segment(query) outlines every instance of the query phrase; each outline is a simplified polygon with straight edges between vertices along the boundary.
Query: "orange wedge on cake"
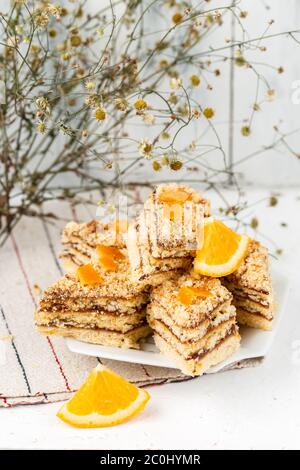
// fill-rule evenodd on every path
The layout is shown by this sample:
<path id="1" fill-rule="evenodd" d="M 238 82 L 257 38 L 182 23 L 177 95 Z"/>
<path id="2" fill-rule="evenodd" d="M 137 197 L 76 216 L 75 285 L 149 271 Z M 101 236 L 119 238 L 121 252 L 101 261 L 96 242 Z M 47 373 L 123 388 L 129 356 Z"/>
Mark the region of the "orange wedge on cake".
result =
<path id="1" fill-rule="evenodd" d="M 63 405 L 58 412 L 57 415 L 61 420 L 76 427 L 89 428 L 113 426 L 128 420 L 143 410 L 150 397 L 149 393 L 146 390 L 138 388 L 111 370 L 99 364 L 91 373 L 86 381 L 70 400 Z"/>
<path id="2" fill-rule="evenodd" d="M 229 275 L 236 270 L 244 258 L 247 250 L 250 239 L 247 235 L 240 235 L 229 228 L 222 222 L 211 217 L 208 217 L 204 224 L 204 241 L 202 247 L 197 252 L 194 262 L 194 268 L 195 272 L 212 277 L 220 277 Z"/>

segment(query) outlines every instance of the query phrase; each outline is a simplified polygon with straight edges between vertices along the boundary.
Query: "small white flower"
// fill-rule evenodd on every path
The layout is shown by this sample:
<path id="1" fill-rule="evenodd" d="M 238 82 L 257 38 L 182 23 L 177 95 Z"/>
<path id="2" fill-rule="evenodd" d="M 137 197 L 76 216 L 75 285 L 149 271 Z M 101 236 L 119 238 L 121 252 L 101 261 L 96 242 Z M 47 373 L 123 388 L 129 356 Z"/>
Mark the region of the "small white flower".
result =
<path id="1" fill-rule="evenodd" d="M 170 81 L 170 85 L 171 89 L 175 90 L 179 89 L 182 85 L 182 80 L 178 78 L 172 78 Z"/>
<path id="2" fill-rule="evenodd" d="M 146 124 L 151 125 L 153 125 L 155 122 L 155 118 L 152 114 L 148 113 L 145 113 L 143 116 L 143 120 Z"/>

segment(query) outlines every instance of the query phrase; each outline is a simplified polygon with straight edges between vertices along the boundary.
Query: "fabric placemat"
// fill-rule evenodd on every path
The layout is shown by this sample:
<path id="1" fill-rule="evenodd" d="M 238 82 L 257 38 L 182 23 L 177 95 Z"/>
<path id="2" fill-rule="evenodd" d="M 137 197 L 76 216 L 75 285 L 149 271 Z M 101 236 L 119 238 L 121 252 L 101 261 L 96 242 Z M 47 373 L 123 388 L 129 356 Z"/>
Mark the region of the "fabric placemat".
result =
<path id="1" fill-rule="evenodd" d="M 63 338 L 53 336 L 45 337 L 39 334 L 34 327 L 33 315 L 38 301 L 40 290 L 45 288 L 58 279 L 63 273 L 58 260 L 58 254 L 60 250 L 60 231 L 67 221 L 76 219 L 87 221 L 95 217 L 89 206 L 76 207 L 76 211 L 69 204 L 60 201 L 44 209 L 62 217 L 59 221 L 47 223 L 38 218 L 23 219 L 12 233 L 5 245 L 1 248 L 0 281 L 0 406 L 10 407 L 15 405 L 48 403 L 68 399 L 72 392 L 76 391 L 83 382 L 91 370 L 99 361 L 111 368 L 132 382 L 140 386 L 190 380 L 191 378 L 184 375 L 178 370 L 135 364 L 79 355 L 69 351 Z M 257 365 L 263 358 L 242 361 L 230 366 L 230 369 Z"/>

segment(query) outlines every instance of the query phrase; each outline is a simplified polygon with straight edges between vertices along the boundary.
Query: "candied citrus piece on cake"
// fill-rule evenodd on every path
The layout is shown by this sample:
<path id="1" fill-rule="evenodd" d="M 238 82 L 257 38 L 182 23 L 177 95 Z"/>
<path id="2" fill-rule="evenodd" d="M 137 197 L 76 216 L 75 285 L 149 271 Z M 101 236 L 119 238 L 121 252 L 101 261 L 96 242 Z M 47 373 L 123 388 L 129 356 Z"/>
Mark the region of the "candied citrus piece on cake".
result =
<path id="1" fill-rule="evenodd" d="M 150 397 L 149 393 L 146 390 L 138 388 L 111 370 L 99 364 L 90 374 L 86 381 L 69 401 L 64 404 L 58 411 L 57 416 L 63 421 L 76 427 L 90 428 L 112 426 L 123 423 L 136 415 L 143 410 Z"/>
<path id="2" fill-rule="evenodd" d="M 123 254 L 118 248 L 101 244 L 100 244 L 96 246 L 96 251 L 99 256 L 99 263 L 103 268 L 107 270 L 114 271 L 117 269 L 118 265 L 116 261 L 118 261 L 124 258 Z"/>
<path id="3" fill-rule="evenodd" d="M 76 272 L 79 280 L 82 286 L 99 284 L 103 281 L 101 277 L 91 264 L 86 264 L 79 267 Z"/>
<path id="4" fill-rule="evenodd" d="M 179 289 L 178 295 L 177 293 L 177 298 L 182 304 L 187 306 L 192 304 L 197 297 L 207 298 L 208 297 L 212 295 L 211 292 L 205 289 L 200 287 L 184 286 Z"/>
<path id="5" fill-rule="evenodd" d="M 188 201 L 192 200 L 192 195 L 183 190 L 175 190 L 177 191 L 167 190 L 163 191 L 159 196 L 159 202 L 164 203 L 164 217 L 168 218 L 172 221 L 181 221 L 183 214 L 183 205 Z"/>
<path id="6" fill-rule="evenodd" d="M 96 250 L 98 254 L 100 257 L 105 256 L 109 257 L 116 260 L 123 259 L 124 257 L 123 253 L 116 247 L 103 245 L 104 244 L 99 244 L 96 246 Z"/>
<path id="7" fill-rule="evenodd" d="M 240 235 L 232 230 L 220 221 L 209 218 L 204 225 L 204 239 L 202 248 L 198 250 L 194 262 L 194 268 L 195 272 L 212 277 L 219 277 L 229 275 L 237 269 L 245 256 L 250 239 L 247 235 Z"/>
<path id="8" fill-rule="evenodd" d="M 183 190 L 177 190 L 175 191 L 167 190 L 162 192 L 159 196 L 159 202 L 164 203 L 169 205 L 178 204 L 183 204 L 187 201 L 191 199 L 191 194 L 190 194 Z"/>

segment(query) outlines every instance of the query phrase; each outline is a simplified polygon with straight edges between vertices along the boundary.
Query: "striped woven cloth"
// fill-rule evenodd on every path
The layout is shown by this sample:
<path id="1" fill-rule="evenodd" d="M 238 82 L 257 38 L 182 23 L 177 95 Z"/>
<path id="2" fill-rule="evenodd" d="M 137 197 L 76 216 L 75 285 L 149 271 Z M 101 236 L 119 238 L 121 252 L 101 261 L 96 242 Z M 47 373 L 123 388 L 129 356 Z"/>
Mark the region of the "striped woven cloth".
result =
<path id="1" fill-rule="evenodd" d="M 13 232 L 0 252 L 0 405 L 9 407 L 13 405 L 46 403 L 68 399 L 71 393 L 77 390 L 93 367 L 100 361 L 132 382 L 141 386 L 146 385 L 188 380 L 189 378 L 181 374 L 178 370 L 132 364 L 75 354 L 69 351 L 62 337 L 44 337 L 36 332 L 33 320 L 33 314 L 38 302 L 38 290 L 46 287 L 62 275 L 62 271 L 58 259 L 60 247 L 60 232 L 66 222 L 73 219 L 82 220 L 90 220 L 96 216 L 83 206 L 76 209 L 76 213 L 67 203 L 60 202 L 43 209 L 54 213 L 62 219 L 58 222 L 47 224 L 38 218 L 23 219 Z"/>

